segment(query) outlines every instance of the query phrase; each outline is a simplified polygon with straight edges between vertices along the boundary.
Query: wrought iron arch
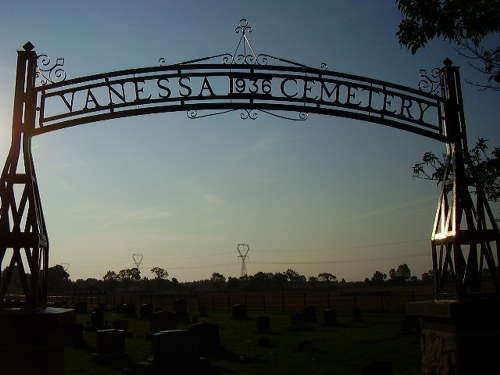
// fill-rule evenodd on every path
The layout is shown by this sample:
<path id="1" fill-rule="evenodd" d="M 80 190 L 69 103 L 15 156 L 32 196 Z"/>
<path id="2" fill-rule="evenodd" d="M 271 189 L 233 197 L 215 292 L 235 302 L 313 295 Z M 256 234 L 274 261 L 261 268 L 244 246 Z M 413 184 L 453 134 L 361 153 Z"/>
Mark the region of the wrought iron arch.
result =
<path id="1" fill-rule="evenodd" d="M 455 296 L 461 298 L 480 295 L 482 291 L 481 275 L 486 268 L 494 285 L 494 293 L 499 295 L 500 289 L 497 274 L 500 233 L 476 174 L 468 175 L 465 167 L 468 162 L 465 122 L 458 69 L 448 61 L 430 77 L 425 73 L 420 90 L 374 79 L 326 70 L 326 65 L 318 69 L 268 55 L 256 55 L 247 35 L 248 23 L 244 19 L 236 29 L 242 36 L 236 52 L 169 65 L 161 59 L 159 66 L 119 71 L 66 80 L 62 58 L 52 64 L 46 55 L 38 56 L 29 42 L 18 55 L 11 147 L 0 180 L 0 269 L 9 249 L 13 253 L 0 279 L 0 307 L 5 301 L 9 284 L 16 269 L 19 273 L 27 307 L 44 307 L 47 302 L 47 277 L 49 244 L 31 151 L 31 137 L 68 127 L 110 119 L 156 113 L 184 111 L 191 119 L 238 111 L 242 119 L 254 120 L 259 113 L 305 122 L 310 113 L 350 118 L 397 128 L 446 143 L 448 154 L 448 167 L 439 202 L 431 239 L 436 296 L 441 297 L 446 294 L 451 274 Z M 469 189 L 475 187 L 475 196 Z"/>

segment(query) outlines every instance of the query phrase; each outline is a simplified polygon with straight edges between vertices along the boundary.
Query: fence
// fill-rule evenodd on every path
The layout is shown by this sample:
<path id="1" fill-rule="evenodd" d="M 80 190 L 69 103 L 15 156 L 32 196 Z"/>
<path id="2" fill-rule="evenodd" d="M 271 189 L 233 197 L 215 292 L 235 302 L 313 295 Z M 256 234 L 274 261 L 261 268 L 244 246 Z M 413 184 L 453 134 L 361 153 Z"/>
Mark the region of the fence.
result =
<path id="1" fill-rule="evenodd" d="M 275 312 L 289 312 L 298 311 L 308 306 L 314 306 L 319 309 L 326 308 L 335 309 L 339 311 L 350 311 L 354 306 L 363 311 L 382 312 L 404 312 L 406 303 L 414 301 L 428 300 L 434 298 L 432 287 L 402 287 L 376 290 L 363 289 L 332 291 L 309 291 L 265 292 L 218 292 L 183 295 L 179 294 L 173 295 L 148 295 L 130 294 L 107 296 L 70 295 L 64 296 L 49 296 L 49 303 L 57 305 L 65 305 L 86 304 L 89 308 L 106 305 L 111 309 L 115 309 L 117 305 L 128 304 L 133 304 L 137 306 L 144 304 L 151 304 L 156 309 L 167 310 L 172 309 L 175 300 L 181 298 L 186 299 L 189 311 L 198 311 L 202 306 L 209 311 L 230 311 L 232 306 L 236 304 L 243 304 L 247 306 L 248 311 Z"/>

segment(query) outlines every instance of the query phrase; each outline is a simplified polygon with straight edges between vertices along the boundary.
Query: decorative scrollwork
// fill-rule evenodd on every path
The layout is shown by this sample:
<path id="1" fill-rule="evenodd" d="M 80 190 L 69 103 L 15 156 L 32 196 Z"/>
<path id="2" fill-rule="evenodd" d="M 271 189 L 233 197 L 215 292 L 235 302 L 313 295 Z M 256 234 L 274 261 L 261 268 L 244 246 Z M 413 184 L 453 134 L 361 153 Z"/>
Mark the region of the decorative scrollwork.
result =
<path id="1" fill-rule="evenodd" d="M 255 110 L 251 109 L 244 109 L 240 114 L 240 118 L 244 120 L 248 119 L 255 120 L 258 116 L 257 112 Z"/>
<path id="2" fill-rule="evenodd" d="M 300 112 L 297 114 L 297 118 L 282 115 L 265 110 L 259 110 L 262 112 L 275 117 L 287 120 L 296 121 L 305 121 L 308 119 L 309 115 L 309 113 L 305 112 Z"/>
<path id="3" fill-rule="evenodd" d="M 235 31 L 237 34 L 241 32 L 243 34 L 245 34 L 252 31 L 253 30 L 251 26 L 249 26 L 249 24 L 248 20 L 244 19 L 241 19 L 239 24 L 235 29 Z"/>
<path id="4" fill-rule="evenodd" d="M 328 64 L 323 62 L 320 64 L 320 69 L 325 70 L 329 69 L 328 68 Z"/>
<path id="5" fill-rule="evenodd" d="M 419 90 L 423 92 L 434 94 L 438 94 L 440 86 L 441 86 L 440 73 L 441 72 L 439 68 L 433 68 L 429 75 L 428 70 L 422 69 L 419 72 L 422 78 L 418 85 Z"/>
<path id="6" fill-rule="evenodd" d="M 49 83 L 56 83 L 61 82 L 66 80 L 66 73 L 63 68 L 64 64 L 64 58 L 57 58 L 55 63 L 53 65 L 50 59 L 47 55 L 43 54 L 37 57 L 37 67 L 36 78 L 41 78 L 40 84 L 45 85 Z"/>
<path id="7" fill-rule="evenodd" d="M 159 66 L 165 66 L 166 64 L 166 59 L 163 57 L 162 57 L 158 59 L 158 62 Z"/>
<path id="8" fill-rule="evenodd" d="M 187 117 L 191 119 L 196 119 L 198 116 L 198 111 L 196 110 L 190 110 L 186 112 Z"/>

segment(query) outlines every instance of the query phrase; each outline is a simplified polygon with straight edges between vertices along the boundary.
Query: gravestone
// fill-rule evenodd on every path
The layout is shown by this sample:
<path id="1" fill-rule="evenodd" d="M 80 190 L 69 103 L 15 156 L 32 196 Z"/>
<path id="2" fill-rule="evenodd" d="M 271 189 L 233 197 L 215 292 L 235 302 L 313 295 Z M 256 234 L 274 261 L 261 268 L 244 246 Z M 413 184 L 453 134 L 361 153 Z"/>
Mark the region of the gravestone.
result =
<path id="1" fill-rule="evenodd" d="M 158 312 L 154 312 L 150 317 L 150 331 L 149 329 L 150 334 L 154 334 L 161 331 L 176 330 L 177 324 L 176 316 L 173 312 L 167 311 L 160 311 Z"/>
<path id="2" fill-rule="evenodd" d="M 337 317 L 336 310 L 330 309 L 325 309 L 324 312 L 324 320 L 325 324 L 330 326 L 338 324 L 337 323 Z"/>
<path id="3" fill-rule="evenodd" d="M 270 320 L 269 316 L 260 316 L 256 318 L 256 332 L 259 333 L 271 333 L 270 324 Z"/>
<path id="4" fill-rule="evenodd" d="M 205 354 L 216 353 L 222 349 L 219 338 L 219 326 L 215 324 L 207 323 L 197 323 L 191 325 L 189 329 L 196 342 L 201 353 Z"/>
<path id="5" fill-rule="evenodd" d="M 149 317 L 153 312 L 153 305 L 149 304 L 141 304 L 139 308 L 139 314 L 141 318 L 149 318 Z"/>
<path id="6" fill-rule="evenodd" d="M 107 362 L 113 362 L 122 361 L 127 358 L 127 354 L 125 351 L 125 331 L 121 330 L 111 329 L 104 330 L 98 330 L 96 333 L 96 354 L 98 359 Z"/>
<path id="7" fill-rule="evenodd" d="M 64 375 L 64 329 L 76 323 L 76 313 L 74 309 L 48 308 L 39 310 L 25 310 L 17 308 L 8 308 L 0 309 L 0 374 L 18 375 L 37 374 Z"/>
<path id="8" fill-rule="evenodd" d="M 102 310 L 98 308 L 95 309 L 95 310 L 91 312 L 90 317 L 91 318 L 90 323 L 90 327 L 88 327 L 92 330 L 97 330 L 104 329 L 105 327 L 104 314 Z"/>
<path id="9" fill-rule="evenodd" d="M 247 312 L 247 306 L 243 304 L 236 304 L 232 306 L 232 318 L 235 319 L 239 319 L 243 320 L 244 319 L 248 319 Z"/>
<path id="10" fill-rule="evenodd" d="M 316 310 L 314 306 L 303 307 L 302 313 L 304 320 L 304 322 L 308 323 L 309 322 L 316 322 Z"/>
<path id="11" fill-rule="evenodd" d="M 179 298 L 174 300 L 174 303 L 173 308 L 178 322 L 182 322 L 187 323 L 189 322 L 189 317 L 187 309 L 187 300 L 184 298 Z"/>
<path id="12" fill-rule="evenodd" d="M 207 360 L 200 358 L 198 346 L 196 341 L 192 333 L 186 330 L 169 330 L 155 333 L 152 337 L 152 354 L 146 363 L 142 364 L 144 369 L 143 373 L 149 374 L 166 373 L 189 375 L 194 374 L 203 374 L 207 372 Z"/>
<path id="13" fill-rule="evenodd" d="M 126 317 L 135 317 L 136 315 L 136 305 L 134 304 L 120 304 L 116 306 L 116 312 Z"/>
<path id="14" fill-rule="evenodd" d="M 122 319 L 117 319 L 119 320 L 114 320 L 112 323 L 112 328 L 116 330 L 122 330 L 127 333 L 128 333 L 128 320 Z"/>

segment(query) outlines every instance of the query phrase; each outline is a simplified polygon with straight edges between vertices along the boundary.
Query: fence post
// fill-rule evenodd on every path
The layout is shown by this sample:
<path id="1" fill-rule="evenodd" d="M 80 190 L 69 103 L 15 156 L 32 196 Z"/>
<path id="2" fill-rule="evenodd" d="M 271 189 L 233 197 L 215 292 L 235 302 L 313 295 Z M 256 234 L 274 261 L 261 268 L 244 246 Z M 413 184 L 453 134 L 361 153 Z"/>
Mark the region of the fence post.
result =
<path id="1" fill-rule="evenodd" d="M 384 312 L 384 295 L 382 292 L 380 295 L 381 311 L 382 312 Z"/>
<path id="2" fill-rule="evenodd" d="M 263 297 L 263 312 L 266 313 L 266 296 L 264 292 Z"/>
<path id="3" fill-rule="evenodd" d="M 230 295 L 228 295 L 227 302 L 228 312 L 231 312 L 231 308 Z"/>
<path id="4" fill-rule="evenodd" d="M 330 293 L 328 290 L 327 295 L 327 307 L 330 308 Z"/>
<path id="5" fill-rule="evenodd" d="M 286 294 L 282 293 L 282 313 L 286 312 L 285 311 L 285 295 Z"/>

